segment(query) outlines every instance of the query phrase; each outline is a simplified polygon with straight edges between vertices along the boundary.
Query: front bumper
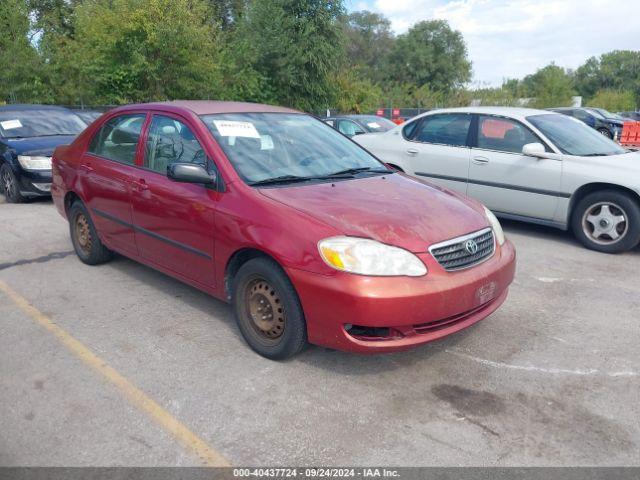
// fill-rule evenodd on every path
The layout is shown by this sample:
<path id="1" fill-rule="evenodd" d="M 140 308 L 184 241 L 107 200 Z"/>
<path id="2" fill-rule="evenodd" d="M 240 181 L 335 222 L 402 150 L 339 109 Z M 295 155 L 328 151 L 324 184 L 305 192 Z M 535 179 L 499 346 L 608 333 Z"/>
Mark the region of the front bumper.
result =
<path id="1" fill-rule="evenodd" d="M 52 171 L 31 171 L 18 168 L 15 172 L 21 194 L 26 197 L 51 196 Z"/>
<path id="2" fill-rule="evenodd" d="M 340 350 L 364 353 L 390 352 L 403 350 L 444 337 L 463 329 L 485 318 L 496 310 L 504 301 L 515 273 L 515 249 L 508 240 L 503 246 L 497 247 L 495 253 L 489 260 L 470 268 L 453 272 L 446 272 L 429 253 L 418 254 L 430 272 L 425 277 L 377 277 L 363 276 L 340 272 L 330 275 L 321 275 L 297 269 L 286 269 L 299 295 L 307 322 L 308 338 L 311 343 Z M 389 337 L 376 337 L 348 333 L 344 325 L 353 325 L 389 329 Z"/>

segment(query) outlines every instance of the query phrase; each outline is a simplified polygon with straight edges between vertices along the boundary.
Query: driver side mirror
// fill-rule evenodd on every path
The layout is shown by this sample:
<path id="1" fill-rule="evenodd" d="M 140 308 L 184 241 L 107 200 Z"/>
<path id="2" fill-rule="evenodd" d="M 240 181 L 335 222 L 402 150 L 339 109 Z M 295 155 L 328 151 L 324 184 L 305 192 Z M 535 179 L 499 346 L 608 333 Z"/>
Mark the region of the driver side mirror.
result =
<path id="1" fill-rule="evenodd" d="M 541 158 L 542 156 L 546 151 L 545 146 L 540 143 L 530 143 L 523 145 L 522 150 L 523 155 L 531 156 Z"/>
<path id="2" fill-rule="evenodd" d="M 207 185 L 215 184 L 217 180 L 216 174 L 212 174 L 207 171 L 204 166 L 198 164 L 188 163 L 170 163 L 167 168 L 167 177 L 172 180 L 177 182 L 192 183 L 197 183 Z"/>

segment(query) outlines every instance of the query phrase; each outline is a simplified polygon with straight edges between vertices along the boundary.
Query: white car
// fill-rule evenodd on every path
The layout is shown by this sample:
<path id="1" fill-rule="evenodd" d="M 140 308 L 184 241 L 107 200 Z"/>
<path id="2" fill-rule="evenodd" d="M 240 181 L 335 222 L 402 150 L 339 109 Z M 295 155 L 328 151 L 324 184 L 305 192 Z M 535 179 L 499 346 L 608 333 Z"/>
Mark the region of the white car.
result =
<path id="1" fill-rule="evenodd" d="M 389 165 L 415 177 L 426 179 L 479 200 L 498 216 L 572 230 L 578 239 L 588 248 L 609 253 L 622 252 L 633 248 L 640 243 L 640 152 L 630 152 L 577 120 L 561 114 L 542 110 L 502 107 L 471 107 L 430 111 L 382 134 L 355 136 L 354 140 Z"/>

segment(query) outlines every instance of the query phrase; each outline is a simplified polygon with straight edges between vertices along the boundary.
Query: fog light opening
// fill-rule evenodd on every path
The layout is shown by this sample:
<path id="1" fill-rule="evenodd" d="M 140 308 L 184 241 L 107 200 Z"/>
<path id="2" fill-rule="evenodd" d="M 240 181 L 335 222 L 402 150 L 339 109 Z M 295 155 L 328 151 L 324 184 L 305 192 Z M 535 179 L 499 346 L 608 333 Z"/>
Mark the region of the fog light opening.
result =
<path id="1" fill-rule="evenodd" d="M 344 327 L 349 335 L 360 340 L 372 341 L 397 339 L 403 337 L 402 333 L 395 329 L 386 327 L 371 327 L 349 324 L 345 324 Z"/>

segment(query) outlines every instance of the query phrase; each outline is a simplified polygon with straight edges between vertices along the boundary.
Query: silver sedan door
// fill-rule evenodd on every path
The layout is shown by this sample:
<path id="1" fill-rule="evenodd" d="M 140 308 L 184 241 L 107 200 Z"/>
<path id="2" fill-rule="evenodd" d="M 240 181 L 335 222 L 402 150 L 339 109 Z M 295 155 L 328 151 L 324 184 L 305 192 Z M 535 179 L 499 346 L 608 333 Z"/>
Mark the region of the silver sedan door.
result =
<path id="1" fill-rule="evenodd" d="M 557 160 L 541 159 L 521 154 L 522 146 L 528 143 L 544 143 L 524 124 L 514 119 L 489 115 L 478 115 L 475 125 L 475 141 L 471 151 L 471 159 L 469 171 L 469 185 L 467 191 L 469 196 L 477 199 L 496 212 L 547 220 L 552 220 L 559 202 L 559 198 L 566 195 L 560 192 L 562 168 L 562 162 Z"/>

